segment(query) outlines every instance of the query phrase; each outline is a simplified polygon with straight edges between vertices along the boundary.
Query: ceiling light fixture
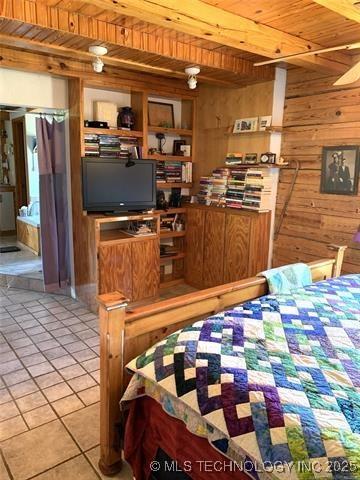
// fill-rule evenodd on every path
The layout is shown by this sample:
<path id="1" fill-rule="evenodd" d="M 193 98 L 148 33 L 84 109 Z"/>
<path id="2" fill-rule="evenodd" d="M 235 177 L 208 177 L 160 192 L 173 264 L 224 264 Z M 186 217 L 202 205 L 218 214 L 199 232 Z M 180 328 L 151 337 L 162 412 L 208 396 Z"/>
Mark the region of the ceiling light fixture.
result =
<path id="1" fill-rule="evenodd" d="M 101 73 L 103 69 L 104 65 L 104 63 L 101 58 L 102 56 L 106 55 L 108 51 L 106 47 L 95 45 L 89 47 L 89 52 L 94 55 L 96 57 L 92 63 L 93 68 L 96 73 Z"/>
<path id="2" fill-rule="evenodd" d="M 197 77 L 196 77 L 200 72 L 200 68 L 197 66 L 191 66 L 193 67 L 189 67 L 185 68 L 185 72 L 188 76 L 188 80 L 187 82 L 190 89 L 195 89 L 197 86 Z"/>

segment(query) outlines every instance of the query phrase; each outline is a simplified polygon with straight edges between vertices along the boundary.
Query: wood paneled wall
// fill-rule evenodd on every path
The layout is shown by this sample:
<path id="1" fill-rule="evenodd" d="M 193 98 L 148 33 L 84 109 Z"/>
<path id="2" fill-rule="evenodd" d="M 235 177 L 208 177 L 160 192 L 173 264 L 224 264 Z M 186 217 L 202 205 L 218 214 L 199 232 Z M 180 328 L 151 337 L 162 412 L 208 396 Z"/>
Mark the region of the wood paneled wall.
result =
<path id="1" fill-rule="evenodd" d="M 259 133 L 230 135 L 232 128 L 236 119 L 240 118 L 271 115 L 272 111 L 274 80 L 234 89 L 227 89 L 205 85 L 199 85 L 199 96 L 197 102 L 196 131 L 197 146 L 195 156 L 194 174 L 193 178 L 194 184 L 193 192 L 197 192 L 199 188 L 199 177 L 210 174 L 213 169 L 224 164 L 226 153 L 232 151 L 248 153 L 252 152 L 261 153 L 269 150 L 270 134 Z"/>
<path id="2" fill-rule="evenodd" d="M 299 161 L 300 169 L 291 199 L 274 247 L 274 266 L 297 261 L 308 261 L 327 256 L 326 246 L 329 242 L 348 245 L 343 268 L 343 273 L 360 273 L 360 244 L 353 243 L 352 238 L 360 222 L 360 196 L 331 195 L 320 193 L 322 146 L 343 145 L 360 145 L 360 82 L 344 87 L 333 87 L 336 77 L 330 77 L 299 69 L 291 69 L 288 73 L 282 148 L 282 154 L 287 161 Z M 281 170 L 277 202 L 277 222 L 279 222 L 280 213 L 286 199 L 294 173 L 294 169 Z"/>

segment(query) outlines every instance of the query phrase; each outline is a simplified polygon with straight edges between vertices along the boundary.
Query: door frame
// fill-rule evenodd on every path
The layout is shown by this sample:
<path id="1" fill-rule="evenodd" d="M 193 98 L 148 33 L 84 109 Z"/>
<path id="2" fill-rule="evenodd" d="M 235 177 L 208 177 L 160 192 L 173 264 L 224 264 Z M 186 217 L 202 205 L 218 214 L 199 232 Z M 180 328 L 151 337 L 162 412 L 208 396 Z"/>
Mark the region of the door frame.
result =
<path id="1" fill-rule="evenodd" d="M 13 149 L 15 168 L 15 194 L 17 211 L 22 205 L 29 205 L 29 183 L 27 167 L 26 137 L 26 124 L 25 115 L 15 118 L 11 120 L 13 137 Z M 21 182 L 25 178 L 25 183 Z"/>

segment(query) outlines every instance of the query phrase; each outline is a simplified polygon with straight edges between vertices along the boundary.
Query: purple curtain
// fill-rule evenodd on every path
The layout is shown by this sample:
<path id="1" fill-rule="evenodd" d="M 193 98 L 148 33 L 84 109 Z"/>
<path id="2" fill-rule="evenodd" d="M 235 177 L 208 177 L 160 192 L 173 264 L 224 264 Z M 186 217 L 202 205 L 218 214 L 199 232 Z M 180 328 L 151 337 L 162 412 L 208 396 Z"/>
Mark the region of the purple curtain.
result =
<path id="1" fill-rule="evenodd" d="M 37 118 L 36 123 L 36 131 L 38 147 L 38 156 L 40 180 L 40 219 L 43 269 L 45 289 L 51 293 L 70 285 L 69 247 L 68 230 L 68 210 L 66 176 L 65 135 L 65 121 L 59 122 L 54 119 L 52 123 L 43 118 Z"/>

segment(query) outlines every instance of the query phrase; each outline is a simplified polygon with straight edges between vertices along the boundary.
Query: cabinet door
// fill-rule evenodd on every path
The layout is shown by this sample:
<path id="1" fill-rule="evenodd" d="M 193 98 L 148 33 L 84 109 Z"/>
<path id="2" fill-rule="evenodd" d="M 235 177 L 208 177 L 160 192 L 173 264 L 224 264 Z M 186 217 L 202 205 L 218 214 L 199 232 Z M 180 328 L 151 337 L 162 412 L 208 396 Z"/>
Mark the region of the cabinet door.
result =
<path id="1" fill-rule="evenodd" d="M 202 288 L 203 284 L 203 260 L 204 238 L 205 210 L 198 208 L 192 207 L 187 209 L 186 218 L 186 235 L 185 240 L 186 244 L 185 269 L 185 277 L 186 283 L 195 287 Z"/>
<path id="2" fill-rule="evenodd" d="M 121 291 L 126 296 L 132 300 L 132 273 L 131 250 L 131 243 L 122 243 L 124 244 L 110 245 L 104 245 L 99 247 L 99 257 L 98 261 L 99 275 L 99 290 L 100 294 L 113 292 L 117 290 Z"/>
<path id="3" fill-rule="evenodd" d="M 243 216 L 239 214 L 226 214 L 226 221 L 225 247 L 224 264 L 224 283 L 231 282 L 246 278 L 248 277 L 249 251 L 250 232 L 251 220 L 248 216 Z"/>
<path id="4" fill-rule="evenodd" d="M 160 255 L 159 238 L 149 238 L 144 240 L 133 242 L 131 244 L 132 270 L 132 299 L 133 301 L 158 295 L 160 279 Z"/>
<path id="5" fill-rule="evenodd" d="M 225 212 L 207 211 L 205 219 L 204 248 L 203 282 L 204 288 L 206 288 L 222 284 L 224 283 L 224 270 L 223 266 L 224 248 L 225 226 Z"/>

